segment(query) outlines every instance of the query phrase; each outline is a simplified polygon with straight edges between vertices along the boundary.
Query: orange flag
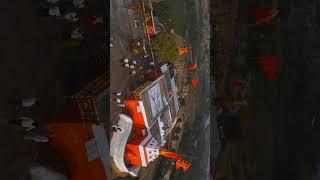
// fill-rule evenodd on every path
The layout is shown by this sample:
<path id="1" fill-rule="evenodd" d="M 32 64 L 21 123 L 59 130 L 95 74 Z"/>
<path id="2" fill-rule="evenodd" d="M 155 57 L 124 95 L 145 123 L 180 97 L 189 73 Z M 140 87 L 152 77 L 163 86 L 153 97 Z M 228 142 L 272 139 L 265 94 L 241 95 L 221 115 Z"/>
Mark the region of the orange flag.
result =
<path id="1" fill-rule="evenodd" d="M 184 55 L 188 53 L 188 48 L 179 48 L 178 52 L 179 56 L 180 56 Z"/>
<path id="2" fill-rule="evenodd" d="M 254 17 L 255 19 L 255 25 L 258 26 L 263 25 L 272 21 L 274 17 L 278 14 L 279 11 L 277 9 L 267 8 L 258 8 L 260 9 L 255 9 L 250 12 L 250 15 Z"/>
<path id="3" fill-rule="evenodd" d="M 188 70 L 193 70 L 197 68 L 197 64 L 188 64 Z"/>
<path id="4" fill-rule="evenodd" d="M 197 80 L 193 79 L 191 81 L 194 88 L 198 87 L 197 86 Z"/>
<path id="5" fill-rule="evenodd" d="M 263 70 L 269 80 L 276 80 L 276 73 L 278 62 L 278 58 L 275 56 L 259 56 L 258 59 L 259 63 Z"/>

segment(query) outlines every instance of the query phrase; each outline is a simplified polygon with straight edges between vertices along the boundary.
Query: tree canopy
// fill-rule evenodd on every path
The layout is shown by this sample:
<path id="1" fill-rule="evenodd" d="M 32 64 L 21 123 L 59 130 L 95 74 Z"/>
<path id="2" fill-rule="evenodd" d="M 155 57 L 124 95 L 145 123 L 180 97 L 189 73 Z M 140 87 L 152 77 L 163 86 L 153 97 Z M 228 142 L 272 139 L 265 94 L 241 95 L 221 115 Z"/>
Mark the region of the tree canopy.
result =
<path id="1" fill-rule="evenodd" d="M 166 1 L 161 1 L 157 3 L 156 3 L 153 8 L 153 14 L 158 17 L 161 23 L 166 24 L 167 22 L 170 18 L 171 17 L 170 12 L 170 8 L 171 8 L 168 2 Z"/>
<path id="2" fill-rule="evenodd" d="M 152 41 L 154 52 L 158 60 L 163 61 L 175 62 L 178 56 L 177 46 L 176 39 L 174 35 L 167 32 L 161 32 L 152 37 Z"/>

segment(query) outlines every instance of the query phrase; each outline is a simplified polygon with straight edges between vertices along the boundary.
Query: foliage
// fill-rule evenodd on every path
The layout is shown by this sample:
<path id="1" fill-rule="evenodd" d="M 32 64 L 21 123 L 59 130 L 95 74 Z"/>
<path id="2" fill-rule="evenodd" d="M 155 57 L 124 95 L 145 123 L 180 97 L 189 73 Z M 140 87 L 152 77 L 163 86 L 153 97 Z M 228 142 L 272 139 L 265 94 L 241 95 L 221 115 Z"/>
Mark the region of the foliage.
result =
<path id="1" fill-rule="evenodd" d="M 153 14 L 158 17 L 160 22 L 164 24 L 168 23 L 167 22 L 170 18 L 171 17 L 170 12 L 170 7 L 168 2 L 166 1 L 161 1 L 157 3 L 153 8 Z"/>
<path id="2" fill-rule="evenodd" d="M 175 62 L 178 56 L 177 45 L 174 35 L 166 32 L 161 32 L 154 36 L 153 36 L 152 40 L 153 48 L 155 55 L 158 60 L 163 61 Z"/>

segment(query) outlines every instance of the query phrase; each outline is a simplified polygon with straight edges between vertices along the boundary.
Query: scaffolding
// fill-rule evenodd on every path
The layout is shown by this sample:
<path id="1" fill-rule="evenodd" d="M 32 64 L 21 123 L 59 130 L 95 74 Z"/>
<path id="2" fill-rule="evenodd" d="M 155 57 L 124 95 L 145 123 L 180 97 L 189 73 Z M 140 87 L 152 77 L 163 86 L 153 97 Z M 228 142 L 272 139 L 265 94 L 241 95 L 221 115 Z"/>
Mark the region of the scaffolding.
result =
<path id="1" fill-rule="evenodd" d="M 83 121 L 96 122 L 100 122 L 96 106 L 96 100 L 99 94 L 109 87 L 109 79 L 106 72 L 101 75 L 97 77 L 94 81 L 91 82 L 85 87 L 75 94 L 66 98 L 69 102 L 73 102 L 77 104 L 79 110 Z"/>

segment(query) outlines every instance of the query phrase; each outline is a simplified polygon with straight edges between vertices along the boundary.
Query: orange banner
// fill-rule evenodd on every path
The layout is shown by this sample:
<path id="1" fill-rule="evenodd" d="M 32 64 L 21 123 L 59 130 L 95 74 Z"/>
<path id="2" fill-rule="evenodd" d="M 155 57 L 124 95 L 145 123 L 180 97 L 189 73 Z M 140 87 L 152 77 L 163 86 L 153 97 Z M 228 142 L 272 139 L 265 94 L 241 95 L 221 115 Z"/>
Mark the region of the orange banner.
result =
<path id="1" fill-rule="evenodd" d="M 180 56 L 184 55 L 188 53 L 188 48 L 179 48 L 178 52 L 179 56 Z"/>
<path id="2" fill-rule="evenodd" d="M 147 34 L 150 36 L 155 35 L 155 30 L 152 25 L 148 25 L 146 26 L 147 32 Z"/>

